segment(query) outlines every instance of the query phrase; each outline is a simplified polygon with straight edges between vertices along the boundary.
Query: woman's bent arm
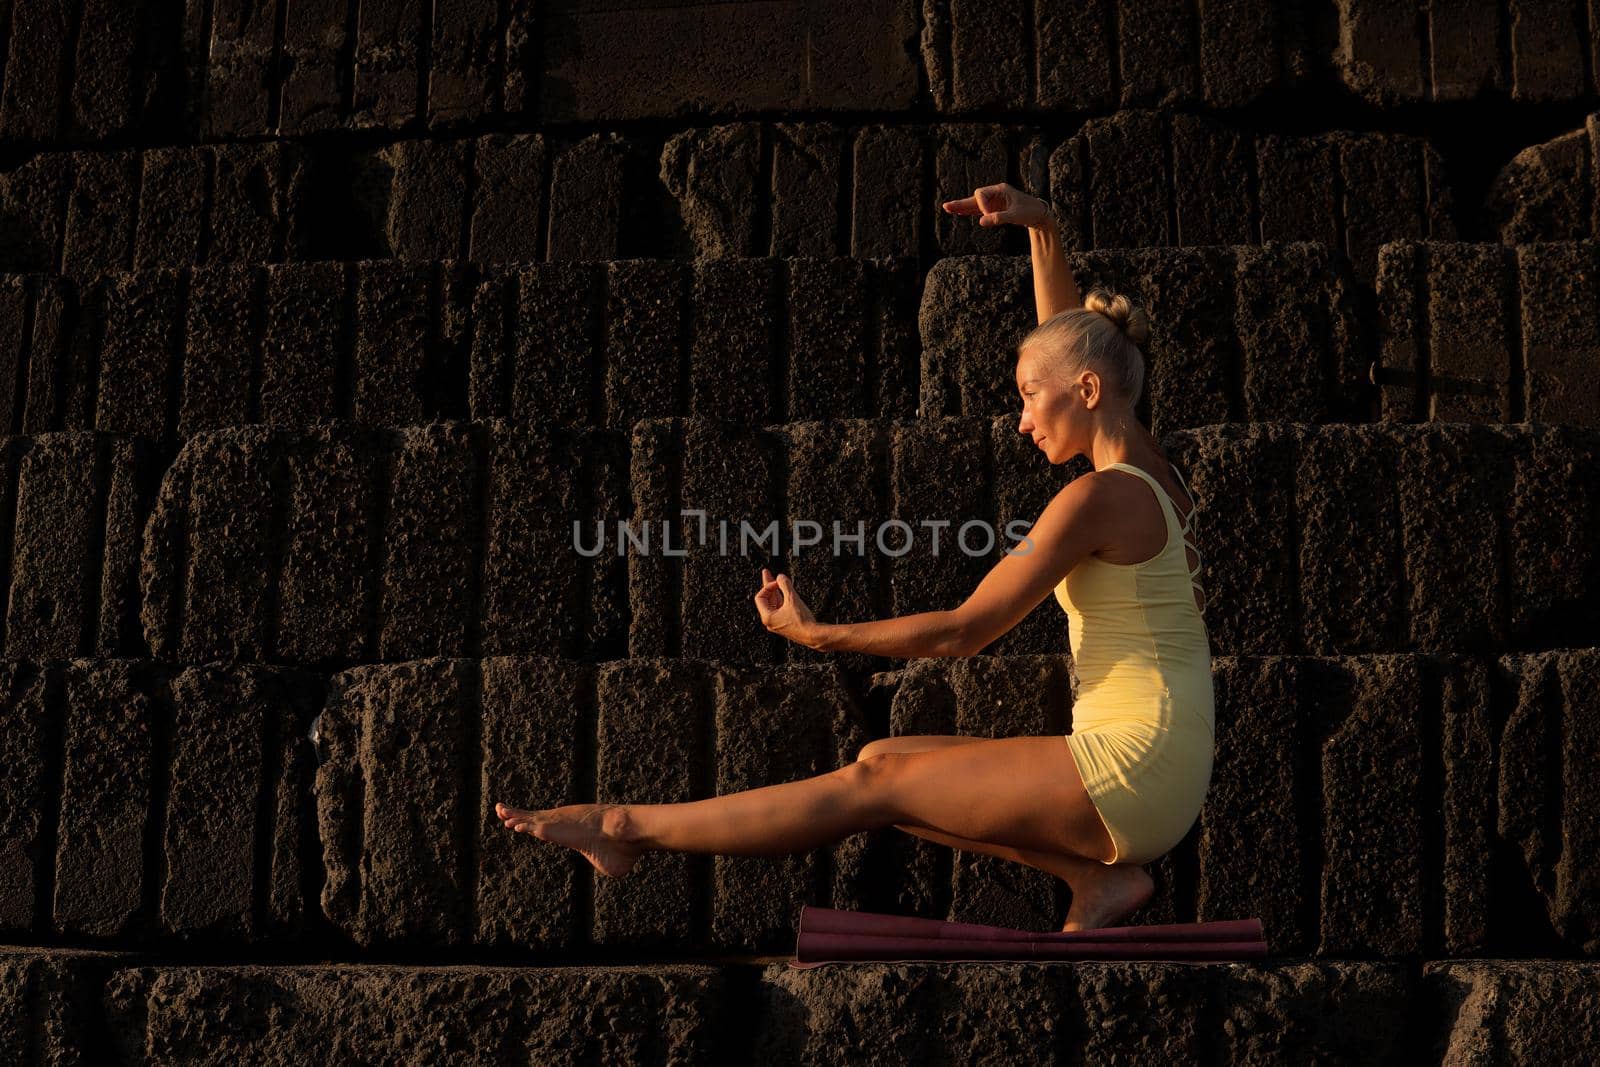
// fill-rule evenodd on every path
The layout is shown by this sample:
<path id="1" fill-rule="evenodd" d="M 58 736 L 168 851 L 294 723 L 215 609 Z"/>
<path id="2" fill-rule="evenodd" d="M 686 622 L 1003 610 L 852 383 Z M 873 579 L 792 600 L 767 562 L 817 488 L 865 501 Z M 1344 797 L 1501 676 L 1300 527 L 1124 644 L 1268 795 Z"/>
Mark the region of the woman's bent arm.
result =
<path id="1" fill-rule="evenodd" d="M 1032 268 L 1038 321 L 1042 323 L 1061 311 L 1081 306 L 1082 302 L 1073 274 L 1066 261 L 1054 219 L 1047 213 L 1045 220 L 1038 225 L 1028 227 L 1030 241 Z"/>
<path id="2" fill-rule="evenodd" d="M 956 611 L 930 611 L 887 619 L 850 623 L 816 623 L 805 644 L 819 651 L 851 651 L 890 657 L 913 658 L 962 656 L 967 654 L 966 638 Z"/>
<path id="3" fill-rule="evenodd" d="M 1101 480 L 1092 475 L 1077 478 L 1058 492 L 1031 527 L 1022 543 L 1006 552 L 963 603 L 954 610 L 926 612 L 886 620 L 841 624 L 811 623 L 802 643 L 821 651 L 857 651 L 904 658 L 975 655 L 1020 622 L 1078 562 L 1098 549 L 1103 541 L 1103 516 L 1109 507 Z"/>

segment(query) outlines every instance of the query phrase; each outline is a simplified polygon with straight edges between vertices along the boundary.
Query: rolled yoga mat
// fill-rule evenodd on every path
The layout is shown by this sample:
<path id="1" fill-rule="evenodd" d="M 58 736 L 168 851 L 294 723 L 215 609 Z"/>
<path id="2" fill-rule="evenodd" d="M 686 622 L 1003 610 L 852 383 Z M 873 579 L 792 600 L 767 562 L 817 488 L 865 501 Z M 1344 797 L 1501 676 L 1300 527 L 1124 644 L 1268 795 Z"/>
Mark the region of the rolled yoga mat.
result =
<path id="1" fill-rule="evenodd" d="M 1034 931 L 889 914 L 825 908 L 802 905 L 795 957 L 787 966 L 798 969 L 833 962 L 985 961 L 1136 959 L 1186 961 L 1233 960 L 1264 957 L 1267 949 L 1260 918 L 1199 923 L 1110 927 L 1086 931 Z"/>

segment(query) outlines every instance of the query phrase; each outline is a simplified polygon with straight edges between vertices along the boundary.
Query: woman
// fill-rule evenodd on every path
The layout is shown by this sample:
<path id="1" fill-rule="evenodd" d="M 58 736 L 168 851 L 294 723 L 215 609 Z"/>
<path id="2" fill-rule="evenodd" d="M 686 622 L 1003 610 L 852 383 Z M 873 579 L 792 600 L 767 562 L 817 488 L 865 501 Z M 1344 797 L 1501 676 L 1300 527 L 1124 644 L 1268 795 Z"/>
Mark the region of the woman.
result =
<path id="1" fill-rule="evenodd" d="M 1027 863 L 1068 881 L 1073 898 L 1063 931 L 1114 925 L 1146 902 L 1155 885 L 1143 866 L 1178 845 L 1198 816 L 1212 769 L 1214 704 L 1199 557 L 1190 537 L 1194 505 L 1184 483 L 1133 411 L 1143 385 L 1142 345 L 1149 321 L 1122 296 L 1107 299 L 1098 289 L 1082 304 L 1045 203 L 1002 182 L 942 205 L 951 214 L 979 216 L 979 225 L 1019 224 L 1029 229 L 1039 325 L 1019 344 L 1015 378 L 1023 405 L 1018 431 L 1029 436 L 1053 465 L 1087 454 L 1095 470 L 1062 487 L 1029 530 L 1029 545 L 1006 553 L 960 607 L 862 623 L 828 624 L 816 620 L 787 577 L 765 571 L 754 601 L 765 627 L 812 649 L 909 658 L 974 655 L 1013 627 L 1052 592 L 1068 616 L 1070 646 L 1079 677 L 1071 735 L 987 739 L 962 736 L 899 736 L 871 742 L 853 765 L 816 777 L 683 804 L 576 805 L 533 811 L 495 805 L 506 827 L 579 849 L 603 874 L 623 875 L 648 848 L 740 855 L 781 855 L 817 848 L 859 831 L 891 825 L 936 842 Z"/>

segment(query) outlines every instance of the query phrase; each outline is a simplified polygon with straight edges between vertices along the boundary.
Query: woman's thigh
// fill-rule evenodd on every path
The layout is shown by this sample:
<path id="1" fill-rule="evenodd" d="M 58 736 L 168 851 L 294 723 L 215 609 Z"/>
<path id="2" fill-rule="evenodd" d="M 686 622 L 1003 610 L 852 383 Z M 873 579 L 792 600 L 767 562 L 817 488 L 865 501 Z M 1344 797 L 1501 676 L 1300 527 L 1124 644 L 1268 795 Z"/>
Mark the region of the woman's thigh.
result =
<path id="1" fill-rule="evenodd" d="M 1071 853 L 1102 862 L 1111 860 L 1112 844 L 1082 782 L 1063 734 L 975 740 L 900 753 L 876 753 L 863 760 L 876 768 L 876 800 L 886 809 L 887 821 L 923 827 L 966 838 L 1012 847 Z"/>

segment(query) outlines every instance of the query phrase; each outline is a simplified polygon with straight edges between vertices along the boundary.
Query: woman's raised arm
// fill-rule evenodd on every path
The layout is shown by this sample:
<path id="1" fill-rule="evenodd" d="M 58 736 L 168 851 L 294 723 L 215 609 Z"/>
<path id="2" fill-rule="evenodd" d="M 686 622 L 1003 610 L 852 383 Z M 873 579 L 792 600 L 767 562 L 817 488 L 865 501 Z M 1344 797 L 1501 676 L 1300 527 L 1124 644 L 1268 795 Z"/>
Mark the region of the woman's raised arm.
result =
<path id="1" fill-rule="evenodd" d="M 1041 324 L 1061 311 L 1082 306 L 1082 300 L 1072 272 L 1065 258 L 1055 220 L 1047 210 L 1041 223 L 1029 227 L 1029 234 L 1035 297 L 1038 320 Z"/>
<path id="2" fill-rule="evenodd" d="M 1055 221 L 1046 202 L 1004 182 L 977 188 L 972 196 L 942 203 L 944 209 L 951 214 L 978 216 L 979 225 L 991 226 L 1010 223 L 1025 226 L 1029 230 L 1033 278 L 1038 321 L 1042 323 L 1060 311 L 1082 306 L 1082 301 L 1074 277 L 1066 261 Z"/>

